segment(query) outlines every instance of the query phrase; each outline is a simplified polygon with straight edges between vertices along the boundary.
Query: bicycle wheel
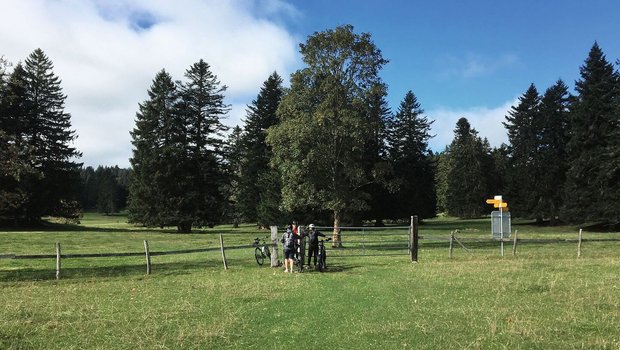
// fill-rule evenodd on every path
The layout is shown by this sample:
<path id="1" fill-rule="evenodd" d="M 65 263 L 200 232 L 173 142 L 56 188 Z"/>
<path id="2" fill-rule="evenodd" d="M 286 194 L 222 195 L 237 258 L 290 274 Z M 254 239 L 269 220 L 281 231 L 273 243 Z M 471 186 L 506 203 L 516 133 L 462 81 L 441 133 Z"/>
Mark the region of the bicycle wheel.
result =
<path id="1" fill-rule="evenodd" d="M 303 273 L 303 260 L 299 259 L 296 259 L 295 262 L 296 265 L 299 273 Z"/>
<path id="2" fill-rule="evenodd" d="M 270 249 L 271 251 L 270 247 L 268 247 L 266 246 L 264 250 L 265 254 L 267 258 L 271 259 L 271 253 Z"/>
<path id="3" fill-rule="evenodd" d="M 255 256 L 257 263 L 257 264 L 262 266 L 264 261 L 264 255 L 263 255 L 261 250 L 260 247 L 256 247 L 258 248 L 255 248 Z"/>
<path id="4" fill-rule="evenodd" d="M 324 248 L 321 247 L 321 249 L 319 255 L 318 267 L 320 272 L 322 272 L 325 270 L 326 266 L 325 264 L 326 264 L 325 252 Z"/>

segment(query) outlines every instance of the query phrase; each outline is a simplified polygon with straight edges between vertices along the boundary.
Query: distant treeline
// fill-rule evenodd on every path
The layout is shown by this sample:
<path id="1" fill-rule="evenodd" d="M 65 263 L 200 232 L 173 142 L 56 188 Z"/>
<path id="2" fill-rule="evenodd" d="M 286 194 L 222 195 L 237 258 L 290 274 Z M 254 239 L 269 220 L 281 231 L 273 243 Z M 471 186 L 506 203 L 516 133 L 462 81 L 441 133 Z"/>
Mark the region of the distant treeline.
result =
<path id="1" fill-rule="evenodd" d="M 413 92 L 409 91 L 394 112 L 386 102 L 387 87 L 378 74 L 387 61 L 367 33 L 356 34 L 350 25 L 312 34 L 299 48 L 306 66 L 290 75 L 290 88 L 284 88 L 282 78 L 275 72 L 267 78 L 254 101 L 249 105 L 242 125 L 229 130 L 222 122 L 231 107 L 225 103 L 226 88 L 203 59 L 187 68 L 183 81 L 174 79 L 165 69 L 157 73 L 148 91 L 148 98 L 138 105 L 135 128 L 131 131 L 133 150 L 131 171 L 114 167 L 84 168 L 75 161 L 81 154 L 71 146 L 76 136 L 66 112 L 59 79 L 53 74 L 51 62 L 39 48 L 11 70 L 7 61 L 0 61 L 0 221 L 36 221 L 45 215 L 76 217 L 84 209 L 112 213 L 127 207 L 130 222 L 150 226 L 176 226 L 180 232 L 224 222 L 254 222 L 261 226 L 294 221 L 332 223 L 334 227 L 367 221 L 381 226 L 384 220 L 407 220 L 410 214 L 429 219 L 441 211 L 457 217 L 474 217 L 487 214 L 493 209 L 484 200 L 501 193 L 514 217 L 577 223 L 591 222 L 613 224 L 620 222 L 620 74 L 595 42 L 580 70 L 580 79 L 575 82 L 575 95 L 561 79 L 542 93 L 532 83 L 504 118 L 509 143 L 493 149 L 464 117 L 456 123 L 453 141 L 439 154 L 429 150 L 431 121 Z"/>
<path id="2" fill-rule="evenodd" d="M 80 202 L 83 209 L 93 211 L 95 210 L 106 215 L 119 212 L 127 207 L 129 179 L 131 173 L 131 169 L 122 169 L 117 166 L 111 167 L 98 166 L 96 170 L 89 166 L 80 171 L 81 186 L 80 191 Z"/>

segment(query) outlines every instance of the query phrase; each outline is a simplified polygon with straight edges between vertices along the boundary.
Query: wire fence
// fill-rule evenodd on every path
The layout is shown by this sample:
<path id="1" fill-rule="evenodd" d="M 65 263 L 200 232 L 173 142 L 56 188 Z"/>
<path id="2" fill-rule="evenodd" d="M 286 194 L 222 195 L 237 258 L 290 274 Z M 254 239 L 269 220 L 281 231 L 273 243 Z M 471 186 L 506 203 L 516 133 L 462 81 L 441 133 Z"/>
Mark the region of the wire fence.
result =
<path id="1" fill-rule="evenodd" d="M 384 256 L 409 255 L 411 247 L 410 242 L 411 230 L 411 226 L 390 226 L 386 227 L 339 227 L 337 231 L 339 236 L 339 244 L 334 244 L 331 242 L 326 242 L 326 248 L 329 258 L 340 258 L 364 256 Z M 333 237 L 334 227 L 317 227 L 317 229 L 328 237 Z"/>

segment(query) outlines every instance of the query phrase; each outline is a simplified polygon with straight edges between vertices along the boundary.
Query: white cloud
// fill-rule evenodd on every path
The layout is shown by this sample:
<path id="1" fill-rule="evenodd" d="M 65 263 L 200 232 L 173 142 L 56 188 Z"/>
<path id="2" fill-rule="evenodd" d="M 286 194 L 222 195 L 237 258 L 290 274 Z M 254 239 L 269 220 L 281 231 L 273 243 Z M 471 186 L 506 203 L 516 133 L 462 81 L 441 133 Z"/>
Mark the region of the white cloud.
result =
<path id="1" fill-rule="evenodd" d="M 505 121 L 505 117 L 512 106 L 518 104 L 518 99 L 516 98 L 495 108 L 479 107 L 464 109 L 456 109 L 440 108 L 428 111 L 424 114 L 431 120 L 435 120 L 432 126 L 431 134 L 437 135 L 429 141 L 430 148 L 437 152 L 443 151 L 447 145 L 451 143 L 454 137 L 454 130 L 456 126 L 456 122 L 462 117 L 466 117 L 472 128 L 477 130 L 481 138 L 487 138 L 492 147 L 497 147 L 504 143 L 508 143 L 507 133 L 505 128 L 502 123 Z"/>
<path id="2" fill-rule="evenodd" d="M 500 70 L 511 67 L 519 63 L 519 57 L 513 54 L 504 54 L 498 57 L 491 57 L 473 53 L 466 53 L 462 57 L 450 56 L 446 56 L 438 60 L 437 66 L 442 68 L 438 70 L 438 77 L 441 79 L 452 79 L 456 78 L 465 79 L 471 79 L 492 74 Z"/>
<path id="3" fill-rule="evenodd" d="M 134 127 L 134 119 L 139 103 L 143 101 L 156 73 L 163 68 L 172 74 L 172 78 L 182 80 L 184 71 L 193 63 L 202 58 L 211 65 L 212 70 L 223 84 L 227 85 L 226 101 L 234 106 L 226 123 L 234 126 L 243 115 L 245 107 L 257 94 L 263 81 L 276 69 L 281 76 L 287 76 L 297 63 L 297 40 L 279 22 L 284 17 L 297 16 L 294 8 L 277 0 L 247 0 L 243 1 L 197 0 L 174 1 L 162 0 L 109 1 L 105 0 L 62 0 L 50 1 L 23 0 L 11 2 L 11 6 L 3 6 L 3 17 L 0 23 L 0 54 L 13 62 L 24 60 L 35 48 L 42 48 L 55 65 L 54 71 L 62 80 L 63 91 L 67 96 L 66 111 L 72 114 L 72 123 L 79 136 L 75 144 L 84 155 L 82 160 L 87 165 L 111 165 L 128 166 L 131 148 L 129 131 Z"/>

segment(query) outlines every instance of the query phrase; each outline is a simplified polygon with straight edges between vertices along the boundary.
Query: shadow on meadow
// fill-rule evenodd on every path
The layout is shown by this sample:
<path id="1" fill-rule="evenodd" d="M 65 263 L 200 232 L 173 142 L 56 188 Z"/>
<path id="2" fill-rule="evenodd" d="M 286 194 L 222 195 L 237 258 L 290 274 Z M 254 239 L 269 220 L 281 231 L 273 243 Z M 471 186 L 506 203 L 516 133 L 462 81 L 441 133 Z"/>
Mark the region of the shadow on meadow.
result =
<path id="1" fill-rule="evenodd" d="M 110 278 L 127 277 L 146 276 L 146 264 L 134 264 L 133 265 L 107 266 L 64 267 L 61 270 L 61 280 L 65 280 L 91 278 Z M 205 261 L 203 262 L 173 262 L 155 263 L 151 265 L 151 273 L 157 275 L 162 276 L 175 275 L 175 276 L 188 274 L 209 268 L 222 268 L 222 261 Z M 56 279 L 55 274 L 55 269 L 20 268 L 14 270 L 0 271 L 0 282 L 18 282 L 41 281 L 52 281 Z"/>

